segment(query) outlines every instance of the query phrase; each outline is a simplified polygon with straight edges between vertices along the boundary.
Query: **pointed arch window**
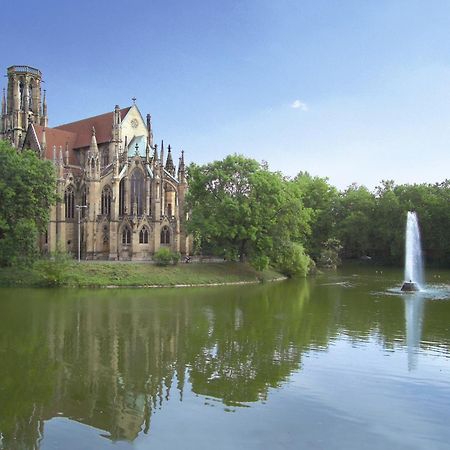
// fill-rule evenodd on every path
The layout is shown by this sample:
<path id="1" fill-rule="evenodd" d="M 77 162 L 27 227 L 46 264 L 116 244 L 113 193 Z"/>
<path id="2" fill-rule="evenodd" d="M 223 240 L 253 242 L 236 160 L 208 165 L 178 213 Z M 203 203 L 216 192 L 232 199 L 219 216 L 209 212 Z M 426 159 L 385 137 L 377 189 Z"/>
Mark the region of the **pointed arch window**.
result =
<path id="1" fill-rule="evenodd" d="M 143 215 L 145 195 L 144 194 L 144 177 L 142 171 L 137 169 L 133 173 L 131 177 L 131 208 L 132 214 Z"/>
<path id="2" fill-rule="evenodd" d="M 30 110 L 34 109 L 33 108 L 33 84 L 34 83 L 30 82 L 29 89 L 29 94 L 28 105 Z"/>
<path id="3" fill-rule="evenodd" d="M 122 178 L 119 184 L 119 215 L 124 215 L 126 211 L 125 204 L 125 182 L 126 182 L 125 178 Z"/>
<path id="4" fill-rule="evenodd" d="M 145 226 L 140 230 L 139 237 L 139 243 L 142 244 L 148 244 L 149 240 L 149 232 L 147 227 Z"/>
<path id="5" fill-rule="evenodd" d="M 19 99 L 20 109 L 23 110 L 24 110 L 25 105 L 24 86 L 24 82 L 21 80 L 19 83 Z"/>
<path id="6" fill-rule="evenodd" d="M 103 148 L 101 153 L 102 161 L 102 166 L 105 167 L 109 164 L 109 148 L 107 147 L 105 148 Z"/>
<path id="7" fill-rule="evenodd" d="M 168 227 L 166 226 L 164 226 L 161 230 L 161 238 L 160 240 L 161 244 L 170 244 L 170 231 Z"/>
<path id="8" fill-rule="evenodd" d="M 122 244 L 128 245 L 131 244 L 131 230 L 127 227 L 125 227 L 122 232 Z"/>
<path id="9" fill-rule="evenodd" d="M 73 219 L 75 215 L 74 213 L 75 209 L 74 192 L 73 186 L 68 186 L 65 191 L 64 195 L 65 209 L 65 218 L 68 219 Z"/>
<path id="10" fill-rule="evenodd" d="M 112 192 L 110 187 L 109 186 L 105 186 L 102 191 L 101 200 L 101 214 L 110 217 L 111 210 L 111 206 Z"/>

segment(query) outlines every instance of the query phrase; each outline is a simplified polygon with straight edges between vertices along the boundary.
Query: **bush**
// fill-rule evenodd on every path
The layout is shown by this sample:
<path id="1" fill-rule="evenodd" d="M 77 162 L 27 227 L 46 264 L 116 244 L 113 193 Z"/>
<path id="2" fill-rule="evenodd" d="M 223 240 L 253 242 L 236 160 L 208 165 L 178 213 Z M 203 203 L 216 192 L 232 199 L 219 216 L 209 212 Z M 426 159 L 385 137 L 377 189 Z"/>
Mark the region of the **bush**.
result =
<path id="1" fill-rule="evenodd" d="M 158 251 L 156 251 L 153 257 L 154 260 L 157 265 L 163 266 L 167 266 L 171 264 L 176 265 L 179 261 L 181 256 L 178 252 L 174 252 L 170 250 L 171 249 L 165 247 L 161 247 Z"/>
<path id="2" fill-rule="evenodd" d="M 306 254 L 302 245 L 298 243 L 288 242 L 281 246 L 276 256 L 276 264 L 279 271 L 289 277 L 305 277 L 308 273 L 311 261 L 310 257 Z"/>
<path id="3" fill-rule="evenodd" d="M 0 257 L 0 266 L 9 266 L 13 265 L 24 266 L 31 266 L 38 254 L 37 239 L 38 241 L 38 232 L 35 223 L 30 219 L 19 218 L 14 227 L 0 226 Z M 4 233 L 1 232 L 3 229 Z"/>
<path id="4" fill-rule="evenodd" d="M 258 271 L 262 271 L 268 268 L 270 261 L 269 257 L 268 257 L 264 255 L 260 255 L 251 259 L 250 264 Z"/>
<path id="5" fill-rule="evenodd" d="M 48 257 L 39 260 L 35 263 L 34 268 L 41 273 L 45 283 L 49 286 L 62 286 L 66 281 L 72 259 L 69 254 L 61 251 L 57 251 Z"/>
<path id="6" fill-rule="evenodd" d="M 323 248 L 322 248 L 318 262 L 317 262 L 320 267 L 331 268 L 336 268 L 340 264 L 340 260 L 339 253 L 342 249 L 341 242 L 337 239 L 331 238 L 323 243 Z"/>

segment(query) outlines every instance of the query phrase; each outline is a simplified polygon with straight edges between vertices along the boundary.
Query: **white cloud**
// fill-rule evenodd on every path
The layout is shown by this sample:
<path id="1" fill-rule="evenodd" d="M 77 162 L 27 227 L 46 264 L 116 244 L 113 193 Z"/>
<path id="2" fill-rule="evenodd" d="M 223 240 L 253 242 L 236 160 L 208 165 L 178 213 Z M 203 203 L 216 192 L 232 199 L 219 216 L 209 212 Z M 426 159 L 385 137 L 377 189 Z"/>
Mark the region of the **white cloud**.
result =
<path id="1" fill-rule="evenodd" d="M 303 111 L 308 111 L 309 108 L 308 108 L 307 104 L 298 99 L 297 99 L 291 104 L 291 108 L 295 109 L 299 109 Z"/>

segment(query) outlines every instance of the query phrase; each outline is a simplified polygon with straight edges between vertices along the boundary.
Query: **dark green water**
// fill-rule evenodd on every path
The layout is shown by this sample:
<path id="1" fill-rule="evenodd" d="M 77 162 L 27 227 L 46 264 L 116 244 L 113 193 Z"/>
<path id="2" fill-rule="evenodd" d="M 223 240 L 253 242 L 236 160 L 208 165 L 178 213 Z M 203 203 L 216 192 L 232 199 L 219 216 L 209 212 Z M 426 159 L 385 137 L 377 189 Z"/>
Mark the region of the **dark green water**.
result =
<path id="1" fill-rule="evenodd" d="M 339 273 L 330 273 L 310 280 L 243 287 L 142 290 L 0 290 L 0 449 L 213 449 L 448 449 L 450 438 L 450 272 L 431 272 L 427 277 L 434 285 L 426 295 L 398 295 L 395 290 L 403 279 L 400 271 L 350 269 Z"/>

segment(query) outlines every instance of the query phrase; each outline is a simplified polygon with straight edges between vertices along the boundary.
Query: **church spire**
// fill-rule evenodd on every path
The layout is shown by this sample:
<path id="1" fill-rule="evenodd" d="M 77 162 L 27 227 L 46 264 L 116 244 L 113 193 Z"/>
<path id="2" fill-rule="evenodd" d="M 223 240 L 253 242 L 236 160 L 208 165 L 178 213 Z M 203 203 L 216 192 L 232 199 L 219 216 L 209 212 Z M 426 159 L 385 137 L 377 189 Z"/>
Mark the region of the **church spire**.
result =
<path id="1" fill-rule="evenodd" d="M 178 179 L 181 183 L 186 181 L 185 172 L 184 150 L 181 151 L 181 156 L 179 161 L 178 174 Z"/>
<path id="2" fill-rule="evenodd" d="M 121 114 L 119 105 L 116 105 L 113 114 L 112 136 L 112 141 L 115 142 L 120 142 L 121 140 Z"/>
<path id="3" fill-rule="evenodd" d="M 86 162 L 88 177 L 94 180 L 99 180 L 100 176 L 100 160 L 96 136 L 95 128 L 92 126 L 92 132 L 91 143 L 88 152 Z"/>
<path id="4" fill-rule="evenodd" d="M 173 177 L 175 174 L 175 168 L 172 157 L 171 151 L 171 147 L 169 144 L 168 149 L 168 153 L 165 168 Z"/>
<path id="5" fill-rule="evenodd" d="M 96 133 L 94 125 L 92 128 L 92 133 L 90 149 L 89 149 L 92 154 L 94 154 L 98 153 L 98 147 L 96 137 Z"/>
<path id="6" fill-rule="evenodd" d="M 152 165 L 155 170 L 158 166 L 158 146 L 156 143 L 153 148 L 154 148 L 154 151 L 152 159 Z"/>

